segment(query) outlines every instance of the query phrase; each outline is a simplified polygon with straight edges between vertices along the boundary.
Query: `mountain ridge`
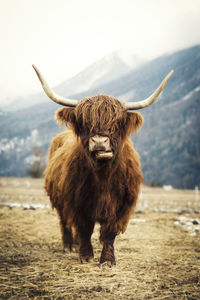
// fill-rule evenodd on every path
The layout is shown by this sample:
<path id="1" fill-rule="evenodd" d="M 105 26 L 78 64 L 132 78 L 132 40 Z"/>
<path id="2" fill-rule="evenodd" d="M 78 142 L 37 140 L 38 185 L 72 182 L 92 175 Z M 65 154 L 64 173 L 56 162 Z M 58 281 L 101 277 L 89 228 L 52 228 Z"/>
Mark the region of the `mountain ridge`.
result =
<path id="1" fill-rule="evenodd" d="M 88 90 L 109 82 L 109 81 L 114 80 L 129 72 L 134 68 L 144 63 L 144 60 L 132 55 L 133 57 L 132 62 L 128 62 L 121 54 L 116 51 L 107 55 L 95 62 L 91 64 L 83 70 L 82 70 L 75 75 L 62 82 L 53 89 L 59 94 L 61 94 L 65 97 L 70 98 L 73 94 L 84 92 Z M 11 102 L 7 105 L 4 104 L 0 106 L 1 109 L 8 112 L 12 112 L 27 108 L 32 106 L 43 102 L 47 103 L 48 99 L 45 94 L 41 91 L 40 93 L 36 93 L 22 98 L 18 97 Z M 34 80 L 37 80 L 36 76 Z"/>
<path id="2" fill-rule="evenodd" d="M 73 98 L 80 99 L 86 96 L 95 94 L 99 91 L 116 97 L 125 101 L 135 101 L 143 99 L 151 94 L 170 70 L 174 68 L 174 73 L 157 103 L 141 111 L 145 121 L 143 127 L 140 132 L 132 137 L 136 149 L 140 154 L 145 183 L 150 184 L 154 182 L 162 184 L 170 184 L 175 187 L 182 188 L 192 188 L 200 183 L 200 140 L 199 136 L 200 122 L 199 114 L 200 110 L 199 100 L 200 98 L 200 44 L 171 54 L 160 57 L 150 62 L 147 62 L 116 79 L 94 87 L 86 91 L 72 95 Z M 5 129 L 0 133 L 0 163 L 1 165 L 0 176 L 26 176 L 26 166 L 25 162 L 26 158 L 30 156 L 34 146 L 39 146 L 47 150 L 49 144 L 52 137 L 56 135 L 60 130 L 54 119 L 55 112 L 59 107 L 48 99 L 48 103 L 42 103 L 14 113 L 9 113 L 4 116 L 0 115 L 0 126 Z M 35 136 L 35 145 L 32 141 Z"/>

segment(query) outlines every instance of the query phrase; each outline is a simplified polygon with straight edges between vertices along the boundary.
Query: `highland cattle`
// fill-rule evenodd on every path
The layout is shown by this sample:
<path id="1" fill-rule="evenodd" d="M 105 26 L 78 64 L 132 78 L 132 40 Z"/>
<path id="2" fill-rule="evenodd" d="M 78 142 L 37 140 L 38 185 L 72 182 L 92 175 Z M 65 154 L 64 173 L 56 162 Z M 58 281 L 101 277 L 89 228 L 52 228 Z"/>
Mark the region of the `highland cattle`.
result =
<path id="1" fill-rule="evenodd" d="M 67 126 L 67 130 L 54 138 L 50 147 L 48 164 L 45 171 L 45 187 L 53 208 L 57 209 L 61 228 L 63 247 L 72 250 L 76 244 L 79 248 L 79 256 L 82 263 L 89 262 L 94 258 L 91 236 L 96 222 L 100 223 L 100 240 L 103 246 L 99 263 L 111 266 L 115 264 L 114 245 L 115 236 L 125 231 L 130 217 L 135 207 L 143 178 L 138 155 L 129 137 L 142 126 L 143 118 L 140 113 L 133 111 L 144 108 L 154 103 L 163 91 L 173 71 L 170 72 L 152 95 L 144 100 L 136 102 L 123 102 L 113 97 L 105 95 L 99 95 L 85 98 L 80 101 L 64 98 L 58 95 L 50 88 L 38 69 L 33 65 L 44 90 L 49 98 L 65 107 L 59 109 L 56 113 L 56 118 L 59 123 Z"/>

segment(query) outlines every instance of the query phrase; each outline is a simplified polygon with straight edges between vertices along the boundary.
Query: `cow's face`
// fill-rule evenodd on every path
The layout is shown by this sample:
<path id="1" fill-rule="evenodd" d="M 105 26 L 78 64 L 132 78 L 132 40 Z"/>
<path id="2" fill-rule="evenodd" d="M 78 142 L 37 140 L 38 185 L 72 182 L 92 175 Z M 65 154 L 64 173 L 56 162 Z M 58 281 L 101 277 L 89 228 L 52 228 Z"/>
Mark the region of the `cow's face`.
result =
<path id="1" fill-rule="evenodd" d="M 142 116 L 138 113 L 134 112 L 128 112 L 120 101 L 114 98 L 104 95 L 100 95 L 88 98 L 85 98 L 77 105 L 75 109 L 69 108 L 63 108 L 57 111 L 57 119 L 62 123 L 69 123 L 72 127 L 75 133 L 80 139 L 84 148 L 89 156 L 94 160 L 101 162 L 109 161 L 115 158 L 122 148 L 123 143 L 126 138 L 141 127 L 143 120 Z"/>

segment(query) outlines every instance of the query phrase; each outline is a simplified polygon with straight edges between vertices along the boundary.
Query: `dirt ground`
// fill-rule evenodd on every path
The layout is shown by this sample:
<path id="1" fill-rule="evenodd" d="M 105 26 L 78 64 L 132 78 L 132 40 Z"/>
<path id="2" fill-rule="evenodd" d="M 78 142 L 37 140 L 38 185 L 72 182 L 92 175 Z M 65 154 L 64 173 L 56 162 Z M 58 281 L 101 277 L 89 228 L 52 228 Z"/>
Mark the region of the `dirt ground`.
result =
<path id="1" fill-rule="evenodd" d="M 200 299 L 200 201 L 194 191 L 165 190 L 160 188 L 143 187 L 139 202 L 135 213 L 130 220 L 126 233 L 117 237 L 115 244 L 115 252 L 117 265 L 111 269 L 99 266 L 99 260 L 101 248 L 98 238 L 99 226 L 95 226 L 95 231 L 92 237 L 95 258 L 93 263 L 87 264 L 80 264 L 77 253 L 64 253 L 62 249 L 58 219 L 55 211 L 50 210 L 48 199 L 44 193 L 42 180 L 35 180 L 27 178 L 0 178 L 0 299 L 131 299 L 135 300 L 142 299 Z"/>

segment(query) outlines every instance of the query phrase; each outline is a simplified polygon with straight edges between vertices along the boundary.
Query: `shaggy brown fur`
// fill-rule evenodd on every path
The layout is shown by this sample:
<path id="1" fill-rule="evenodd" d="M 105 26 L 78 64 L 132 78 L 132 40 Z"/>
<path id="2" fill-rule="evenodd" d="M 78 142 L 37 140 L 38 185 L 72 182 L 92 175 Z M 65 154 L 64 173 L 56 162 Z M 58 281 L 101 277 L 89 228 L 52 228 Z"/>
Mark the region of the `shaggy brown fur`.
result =
<path id="1" fill-rule="evenodd" d="M 101 224 L 100 235 L 100 240 L 103 246 L 100 263 L 105 263 L 109 265 L 115 264 L 113 243 L 116 235 L 125 231 L 130 215 L 135 207 L 142 179 L 142 175 L 140 167 L 139 158 L 128 136 L 141 127 L 143 120 L 142 116 L 138 113 L 127 112 L 122 103 L 116 99 L 105 95 L 100 95 L 93 97 L 84 99 L 79 103 L 75 109 L 69 108 L 62 108 L 57 111 L 56 115 L 57 121 L 70 127 L 65 132 L 60 134 L 52 141 L 49 153 L 49 161 L 45 173 L 45 186 L 53 207 L 57 209 L 59 215 L 63 241 L 63 245 L 71 250 L 75 242 L 79 244 L 79 254 L 82 262 L 90 261 L 93 257 L 93 251 L 91 243 L 91 236 L 96 221 Z M 109 137 L 112 149 L 114 154 L 113 158 L 107 161 L 100 162 L 92 157 L 88 149 L 88 142 L 89 138 L 97 134 Z M 72 229 L 75 229 L 76 240 L 72 234 Z"/>

